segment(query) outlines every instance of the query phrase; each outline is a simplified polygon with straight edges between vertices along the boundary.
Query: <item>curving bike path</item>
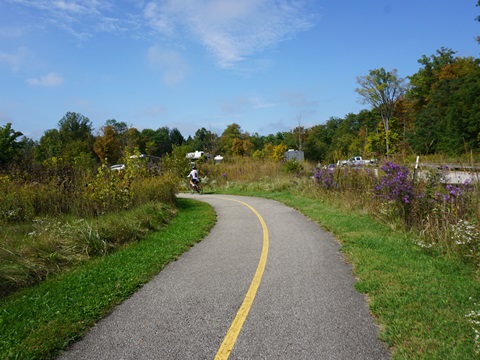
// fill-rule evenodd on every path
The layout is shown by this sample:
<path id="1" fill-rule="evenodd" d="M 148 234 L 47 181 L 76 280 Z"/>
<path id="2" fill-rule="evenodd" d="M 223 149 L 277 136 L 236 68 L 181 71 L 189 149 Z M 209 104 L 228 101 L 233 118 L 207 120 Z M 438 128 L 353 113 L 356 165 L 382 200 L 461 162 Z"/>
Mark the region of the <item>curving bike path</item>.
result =
<path id="1" fill-rule="evenodd" d="M 298 212 L 275 201 L 258 198 L 223 195 L 185 195 L 181 196 L 205 201 L 214 207 L 218 217 L 216 225 L 205 239 L 164 269 L 151 281 L 99 323 L 83 338 L 62 355 L 61 359 L 303 359 L 387 359 L 391 356 L 385 345 L 377 339 L 377 328 L 369 313 L 365 298 L 353 288 L 355 281 L 350 267 L 343 259 L 336 241 L 316 224 Z"/>

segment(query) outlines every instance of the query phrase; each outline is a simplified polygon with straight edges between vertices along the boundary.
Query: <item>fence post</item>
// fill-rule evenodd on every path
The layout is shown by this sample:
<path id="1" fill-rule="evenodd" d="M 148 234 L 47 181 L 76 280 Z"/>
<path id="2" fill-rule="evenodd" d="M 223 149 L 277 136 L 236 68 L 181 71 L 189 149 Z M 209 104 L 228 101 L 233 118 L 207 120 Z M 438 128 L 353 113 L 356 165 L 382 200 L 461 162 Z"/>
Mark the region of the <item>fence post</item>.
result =
<path id="1" fill-rule="evenodd" d="M 416 161 L 414 169 L 413 177 L 413 181 L 415 184 L 416 179 L 418 166 L 419 160 L 419 156 L 417 156 L 416 159 Z"/>

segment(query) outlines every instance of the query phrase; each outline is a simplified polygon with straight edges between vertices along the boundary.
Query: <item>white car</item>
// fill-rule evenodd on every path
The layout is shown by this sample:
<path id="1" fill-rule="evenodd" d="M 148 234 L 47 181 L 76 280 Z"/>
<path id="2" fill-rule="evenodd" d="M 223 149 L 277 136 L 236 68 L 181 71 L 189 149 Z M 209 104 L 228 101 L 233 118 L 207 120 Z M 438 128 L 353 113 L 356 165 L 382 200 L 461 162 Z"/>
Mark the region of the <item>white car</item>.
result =
<path id="1" fill-rule="evenodd" d="M 124 169 L 125 168 L 125 164 L 115 164 L 117 165 L 112 165 L 110 168 L 110 170 L 115 171 L 119 171 Z"/>

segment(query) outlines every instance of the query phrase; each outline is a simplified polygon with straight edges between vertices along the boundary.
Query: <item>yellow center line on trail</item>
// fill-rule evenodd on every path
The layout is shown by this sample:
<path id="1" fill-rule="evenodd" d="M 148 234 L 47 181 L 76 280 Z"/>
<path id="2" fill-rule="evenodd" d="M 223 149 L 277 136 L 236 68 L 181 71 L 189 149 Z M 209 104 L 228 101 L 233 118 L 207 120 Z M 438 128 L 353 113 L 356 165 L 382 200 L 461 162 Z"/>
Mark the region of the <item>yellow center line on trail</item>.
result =
<path id="1" fill-rule="evenodd" d="M 246 295 L 223 341 L 215 357 L 215 360 L 224 360 L 228 359 L 244 323 L 255 298 L 258 288 L 262 279 L 265 268 L 268 255 L 269 240 L 268 231 L 266 224 L 262 217 L 255 208 L 244 202 L 238 200 L 226 199 L 227 200 L 238 202 L 244 205 L 254 212 L 254 213 L 258 218 L 262 226 L 263 232 L 263 244 L 261 256 L 258 264 L 257 269 Z"/>

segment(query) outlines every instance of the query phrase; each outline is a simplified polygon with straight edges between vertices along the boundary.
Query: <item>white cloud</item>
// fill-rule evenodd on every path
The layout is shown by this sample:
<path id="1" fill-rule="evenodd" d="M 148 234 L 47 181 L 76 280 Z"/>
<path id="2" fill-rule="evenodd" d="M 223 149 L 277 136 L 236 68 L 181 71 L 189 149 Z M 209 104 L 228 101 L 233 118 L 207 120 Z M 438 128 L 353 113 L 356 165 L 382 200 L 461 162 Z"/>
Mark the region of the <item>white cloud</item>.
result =
<path id="1" fill-rule="evenodd" d="M 257 53 L 313 26 L 313 12 L 309 5 L 309 0 L 207 0 L 156 0 L 148 2 L 144 9 L 145 18 L 149 24 L 160 32 L 166 34 L 178 33 L 184 30 L 191 34 L 215 56 L 220 67 L 228 68 Z"/>
<path id="2" fill-rule="evenodd" d="M 0 51 L 0 62 L 2 62 L 8 64 L 14 72 L 19 70 L 22 66 L 28 54 L 28 50 L 26 48 L 22 47 L 20 48 L 19 48 L 14 52 L 9 53 Z"/>
<path id="3" fill-rule="evenodd" d="M 183 81 L 189 71 L 189 67 L 187 62 L 179 52 L 172 50 L 165 50 L 156 45 L 149 47 L 146 57 L 149 63 L 160 70 L 162 74 L 162 82 L 168 85 L 174 85 Z"/>
<path id="4" fill-rule="evenodd" d="M 111 0 L 11 0 L 8 2 L 21 6 L 34 8 L 37 17 L 44 20 L 46 24 L 54 24 L 80 39 L 88 39 L 98 31 L 115 33 L 119 32 L 128 33 L 135 37 L 151 36 L 153 28 L 155 33 L 177 40 L 184 36 L 191 37 L 207 49 L 214 57 L 221 68 L 230 68 L 253 56 L 313 26 L 319 8 L 314 0 L 140 0 L 133 0 L 120 2 Z"/>
<path id="5" fill-rule="evenodd" d="M 31 78 L 27 80 L 28 84 L 33 86 L 52 87 L 56 87 L 62 85 L 64 81 L 63 77 L 57 73 L 49 73 L 39 78 Z"/>
<path id="6" fill-rule="evenodd" d="M 57 9 L 60 11 L 65 11 L 67 12 L 81 14 L 86 12 L 90 12 L 92 9 L 95 10 L 95 5 L 97 5 L 95 1 L 89 2 L 82 4 L 81 0 L 80 2 L 71 1 L 67 2 L 63 1 L 53 1 L 51 4 L 52 7 Z"/>
<path id="7" fill-rule="evenodd" d="M 93 13 L 98 14 L 104 9 L 112 7 L 110 1 L 86 0 L 68 0 L 70 1 L 56 0 L 10 0 L 10 2 L 20 5 L 36 8 L 40 10 L 44 10 L 53 13 L 60 13 L 58 12 L 80 15 Z"/>
<path id="8" fill-rule="evenodd" d="M 162 33 L 171 35 L 173 29 L 173 25 L 170 19 L 169 20 L 169 13 L 171 18 L 174 12 L 170 11 L 164 11 L 164 9 L 153 2 L 148 2 L 150 3 L 146 4 L 143 10 L 143 15 L 148 24 L 153 28 Z M 162 6 L 165 8 L 167 5 Z"/>
<path id="9" fill-rule="evenodd" d="M 10 0 L 10 2 L 19 6 L 33 8 L 35 12 L 35 17 L 45 24 L 56 26 L 66 31 L 81 40 L 87 39 L 93 36 L 95 31 L 113 32 L 126 30 L 123 22 L 127 23 L 132 20 L 126 18 L 125 12 L 120 12 L 126 19 L 116 18 L 109 15 L 115 10 L 114 2 L 107 0 Z"/>
<path id="10" fill-rule="evenodd" d="M 122 23 L 122 21 L 116 18 L 105 17 L 102 22 L 98 23 L 97 26 L 98 30 L 105 32 L 111 33 L 115 33 L 119 32 L 128 31 L 128 29 L 127 25 Z"/>

